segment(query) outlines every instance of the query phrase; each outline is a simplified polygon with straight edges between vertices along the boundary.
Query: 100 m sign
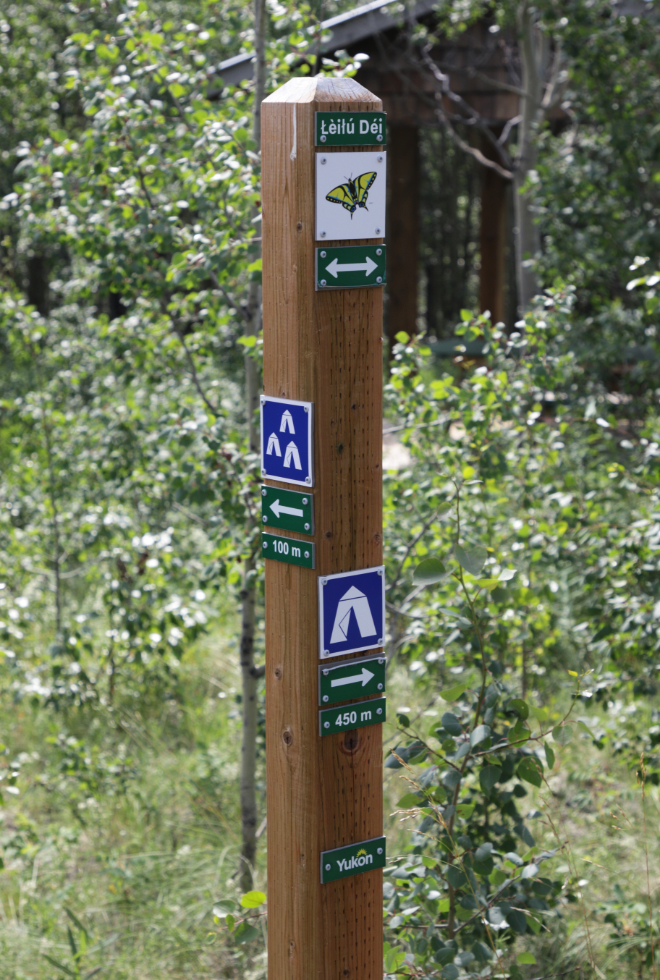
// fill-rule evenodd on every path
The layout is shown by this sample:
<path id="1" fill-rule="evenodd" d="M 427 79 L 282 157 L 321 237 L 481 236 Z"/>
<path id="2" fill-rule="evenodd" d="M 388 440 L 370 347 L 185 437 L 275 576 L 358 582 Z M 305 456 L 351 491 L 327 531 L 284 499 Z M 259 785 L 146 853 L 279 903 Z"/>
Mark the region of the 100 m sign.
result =
<path id="1" fill-rule="evenodd" d="M 287 538 L 267 532 L 262 532 L 262 548 L 264 557 L 271 559 L 312 569 L 315 567 L 315 547 L 313 543 L 302 540 Z"/>

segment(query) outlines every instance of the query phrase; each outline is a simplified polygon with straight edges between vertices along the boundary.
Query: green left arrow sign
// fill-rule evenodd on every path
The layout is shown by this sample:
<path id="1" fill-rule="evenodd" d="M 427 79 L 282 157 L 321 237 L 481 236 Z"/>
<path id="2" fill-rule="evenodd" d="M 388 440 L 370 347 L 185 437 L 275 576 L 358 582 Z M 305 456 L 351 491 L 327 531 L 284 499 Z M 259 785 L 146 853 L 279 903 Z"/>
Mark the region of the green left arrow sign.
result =
<path id="1" fill-rule="evenodd" d="M 313 508 L 313 496 L 309 493 L 305 493 L 263 485 L 261 489 L 262 501 L 262 523 L 266 526 L 312 535 L 314 531 Z"/>
<path id="2" fill-rule="evenodd" d="M 323 247 L 316 249 L 316 289 L 321 290 L 333 288 L 356 288 L 368 286 L 383 286 L 386 282 L 386 245 Z"/>

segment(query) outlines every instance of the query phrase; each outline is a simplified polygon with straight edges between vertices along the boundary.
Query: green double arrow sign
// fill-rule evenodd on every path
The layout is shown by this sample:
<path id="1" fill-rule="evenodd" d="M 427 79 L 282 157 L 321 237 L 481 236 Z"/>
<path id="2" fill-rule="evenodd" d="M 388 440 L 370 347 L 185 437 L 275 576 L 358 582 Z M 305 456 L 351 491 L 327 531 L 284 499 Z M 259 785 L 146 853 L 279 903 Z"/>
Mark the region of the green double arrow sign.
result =
<path id="1" fill-rule="evenodd" d="M 335 288 L 356 288 L 368 286 L 383 286 L 386 282 L 386 245 L 324 247 L 316 249 L 316 290 Z"/>

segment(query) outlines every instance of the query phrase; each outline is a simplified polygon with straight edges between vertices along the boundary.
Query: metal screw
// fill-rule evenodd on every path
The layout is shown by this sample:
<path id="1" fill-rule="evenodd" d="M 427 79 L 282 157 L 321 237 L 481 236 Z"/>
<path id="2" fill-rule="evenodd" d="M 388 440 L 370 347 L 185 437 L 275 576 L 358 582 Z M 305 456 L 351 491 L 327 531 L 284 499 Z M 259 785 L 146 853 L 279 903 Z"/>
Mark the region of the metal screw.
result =
<path id="1" fill-rule="evenodd" d="M 382 283 L 382 277 L 378 276 L 376 281 L 379 283 Z"/>
<path id="2" fill-rule="evenodd" d="M 321 142 L 325 142 L 327 139 L 326 135 L 321 135 L 320 138 Z M 381 138 L 380 136 L 379 138 Z"/>
<path id="3" fill-rule="evenodd" d="M 265 404 L 266 400 L 265 396 L 262 395 L 260 399 L 260 401 L 262 405 Z"/>
<path id="4" fill-rule="evenodd" d="M 311 477 L 307 477 L 305 480 L 306 485 L 307 484 L 311 484 Z"/>
<path id="5" fill-rule="evenodd" d="M 377 642 L 377 645 L 382 645 L 383 643 L 383 639 L 381 638 L 379 638 Z"/>
<path id="6" fill-rule="evenodd" d="M 323 251 L 320 251 L 320 256 L 321 258 L 325 258 L 327 254 L 325 250 L 321 250 Z"/>
<path id="7" fill-rule="evenodd" d="M 268 472 L 264 469 L 261 470 L 261 475 L 264 477 L 266 477 L 267 473 Z"/>
<path id="8" fill-rule="evenodd" d="M 384 157 L 380 156 L 377 159 L 378 164 L 383 162 L 383 158 Z"/>
<path id="9" fill-rule="evenodd" d="M 382 713 L 382 709 L 380 708 L 377 709 L 377 714 L 380 715 Z"/>
<path id="10" fill-rule="evenodd" d="M 379 576 L 383 576 L 384 572 L 383 573 L 383 569 L 378 569 L 378 574 Z"/>
<path id="11" fill-rule="evenodd" d="M 309 523 L 305 523 L 304 528 L 305 526 L 305 530 L 309 530 L 310 529 L 310 525 Z"/>
<path id="12" fill-rule="evenodd" d="M 323 157 L 321 159 L 321 163 L 323 166 L 326 162 L 326 159 L 327 158 Z"/>
<path id="13" fill-rule="evenodd" d="M 383 140 L 383 136 L 379 134 L 378 136 L 377 134 L 377 139 L 378 141 L 382 141 Z"/>
<path id="14" fill-rule="evenodd" d="M 383 684 L 381 683 L 379 683 L 377 687 L 378 690 L 382 690 L 383 688 Z"/>
<path id="15" fill-rule="evenodd" d="M 266 496 L 267 495 L 267 491 L 266 488 L 262 488 L 262 496 Z"/>
<path id="16" fill-rule="evenodd" d="M 268 544 L 267 542 L 263 542 L 263 547 L 265 550 L 268 546 Z"/>
<path id="17" fill-rule="evenodd" d="M 306 411 L 304 412 L 309 412 L 309 407 L 307 406 L 305 406 L 304 410 Z"/>
<path id="18" fill-rule="evenodd" d="M 309 558 L 310 554 L 308 551 L 305 551 L 305 557 L 308 558 Z"/>
<path id="19" fill-rule="evenodd" d="M 331 870 L 331 866 L 330 864 L 326 864 L 325 869 L 326 870 L 328 871 Z"/>
<path id="20" fill-rule="evenodd" d="M 322 672 L 324 676 L 328 676 L 329 672 L 329 670 L 327 669 L 323 669 Z"/>
<path id="21" fill-rule="evenodd" d="M 375 230 L 375 234 L 378 235 L 382 234 L 381 233 L 381 229 L 380 228 L 376 228 Z"/>
<path id="22" fill-rule="evenodd" d="M 320 233 L 320 237 L 322 238 L 326 237 L 326 233 L 325 231 L 321 231 Z"/>
<path id="23" fill-rule="evenodd" d="M 263 516 L 262 520 L 263 520 L 264 523 L 267 523 L 268 519 L 267 516 Z"/>
<path id="24" fill-rule="evenodd" d="M 328 650 L 325 650 L 324 652 L 324 656 L 327 657 L 330 655 Z"/>
<path id="25" fill-rule="evenodd" d="M 323 698 L 323 702 L 327 702 L 329 699 L 330 698 L 326 695 L 324 695 Z"/>
<path id="26" fill-rule="evenodd" d="M 383 658 L 379 658 L 378 661 L 379 664 L 383 664 L 385 663 L 385 659 Z"/>
<path id="27" fill-rule="evenodd" d="M 308 502 L 308 498 L 307 497 L 303 497 L 302 502 L 305 506 Z"/>
<path id="28" fill-rule="evenodd" d="M 377 848 L 377 854 L 380 855 L 383 853 L 383 849 L 381 848 Z"/>
<path id="29" fill-rule="evenodd" d="M 323 578 L 321 579 L 321 583 L 324 587 L 327 583 L 327 579 Z"/>
<path id="30" fill-rule="evenodd" d="M 324 721 L 324 728 L 328 729 L 330 726 L 330 722 L 326 721 L 325 723 Z"/>
<path id="31" fill-rule="evenodd" d="M 377 256 L 381 256 L 382 254 L 382 250 L 383 249 L 379 248 L 375 250 L 377 251 L 376 252 Z"/>
<path id="32" fill-rule="evenodd" d="M 327 283 L 328 282 L 324 279 L 322 280 L 320 280 L 320 285 L 323 287 L 325 287 Z"/>

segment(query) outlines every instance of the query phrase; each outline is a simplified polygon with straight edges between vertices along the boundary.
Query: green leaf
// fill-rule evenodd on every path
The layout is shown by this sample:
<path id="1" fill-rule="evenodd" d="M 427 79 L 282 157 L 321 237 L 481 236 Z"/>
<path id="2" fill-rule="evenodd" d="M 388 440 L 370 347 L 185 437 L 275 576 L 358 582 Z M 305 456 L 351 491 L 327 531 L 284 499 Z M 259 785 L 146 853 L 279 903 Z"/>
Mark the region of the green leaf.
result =
<path id="1" fill-rule="evenodd" d="M 488 552 L 486 548 L 479 546 L 471 547 L 467 549 L 457 545 L 454 550 L 456 559 L 458 560 L 463 569 L 472 575 L 477 576 L 483 567 L 488 556 Z"/>
<path id="2" fill-rule="evenodd" d="M 523 719 L 528 719 L 530 711 L 528 704 L 523 700 L 519 698 L 515 698 L 508 702 L 507 708 L 514 711 Z"/>
<path id="3" fill-rule="evenodd" d="M 481 724 L 477 726 L 472 732 L 470 736 L 470 744 L 472 748 L 489 738 L 491 734 L 490 726 Z"/>
<path id="4" fill-rule="evenodd" d="M 515 909 L 512 909 L 506 912 L 506 918 L 513 931 L 521 935 L 525 934 L 527 927 L 527 918 L 523 912 Z"/>
<path id="5" fill-rule="evenodd" d="M 245 908 L 252 909 L 257 908 L 266 901 L 266 894 L 260 891 L 249 891 L 242 896 L 240 900 L 240 905 Z"/>
<path id="6" fill-rule="evenodd" d="M 246 943 L 260 937 L 261 933 L 260 930 L 246 921 L 242 921 L 235 930 L 234 936 L 235 940 L 240 943 Z"/>
<path id="7" fill-rule="evenodd" d="M 404 795 L 396 804 L 397 808 L 406 809 L 414 807 L 419 807 L 421 803 L 419 794 L 411 792 Z"/>
<path id="8" fill-rule="evenodd" d="M 555 741 L 560 745 L 564 746 L 572 740 L 573 736 L 573 729 L 571 725 L 563 723 L 563 724 L 554 728 L 552 733 Z"/>
<path id="9" fill-rule="evenodd" d="M 548 767 L 552 770 L 555 764 L 555 756 L 554 752 L 552 748 L 546 740 L 543 743 L 546 755 L 546 759 Z"/>
<path id="10" fill-rule="evenodd" d="M 235 921 L 235 917 L 231 914 L 227 914 L 225 921 L 229 932 L 233 932 Z"/>
<path id="11" fill-rule="evenodd" d="M 527 964 L 534 965 L 536 964 L 536 960 L 534 956 L 531 952 L 522 952 L 517 954 L 517 960 L 519 964 Z"/>
<path id="12" fill-rule="evenodd" d="M 392 973 L 396 972 L 403 962 L 405 958 L 405 950 L 400 947 L 394 947 L 385 951 L 384 960 L 385 969 L 387 973 Z"/>
<path id="13" fill-rule="evenodd" d="M 440 697 L 444 700 L 448 702 L 456 701 L 468 687 L 468 684 L 464 683 L 440 692 Z"/>
<path id="14" fill-rule="evenodd" d="M 445 731 L 452 736 L 459 736 L 462 734 L 463 730 L 462 726 L 458 718 L 452 712 L 447 712 L 442 715 L 441 724 Z"/>
<path id="15" fill-rule="evenodd" d="M 429 585 L 434 584 L 440 581 L 447 575 L 447 571 L 444 565 L 437 558 L 428 558 L 421 562 L 414 571 L 414 580 L 417 585 Z"/>
<path id="16" fill-rule="evenodd" d="M 458 969 L 455 965 L 450 963 L 443 968 L 441 975 L 442 980 L 457 980 L 460 974 Z"/>
<path id="17" fill-rule="evenodd" d="M 543 780 L 543 768 L 541 763 L 536 757 L 530 756 L 526 756 L 519 765 L 517 769 L 517 775 L 522 779 L 537 787 L 541 787 Z"/>
<path id="18" fill-rule="evenodd" d="M 501 767 L 494 765 L 487 765 L 480 770 L 479 775 L 479 779 L 482 790 L 486 793 L 490 793 L 498 781 L 501 775 Z"/>

